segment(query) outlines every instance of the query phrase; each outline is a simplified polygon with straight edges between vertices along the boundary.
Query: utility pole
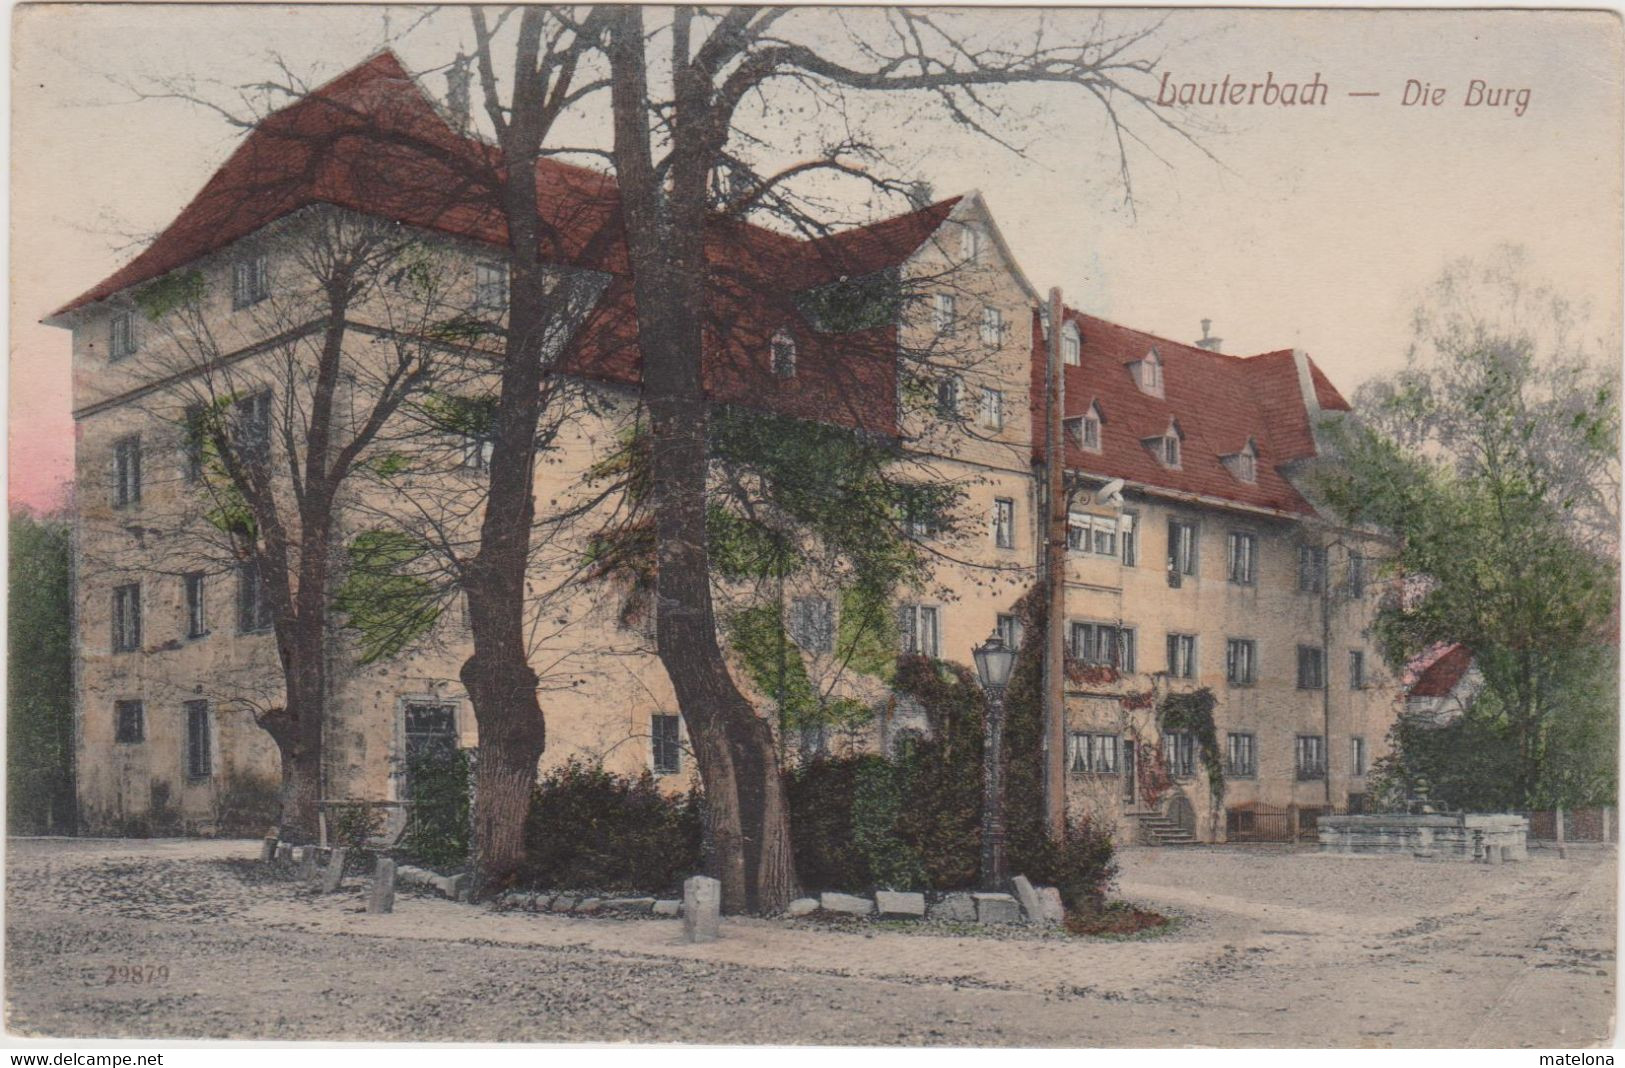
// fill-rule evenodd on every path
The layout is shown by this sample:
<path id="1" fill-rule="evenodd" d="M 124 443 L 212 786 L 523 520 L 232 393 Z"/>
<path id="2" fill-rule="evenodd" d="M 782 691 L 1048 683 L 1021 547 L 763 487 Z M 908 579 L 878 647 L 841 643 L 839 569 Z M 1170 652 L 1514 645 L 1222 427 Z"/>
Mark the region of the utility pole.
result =
<path id="1" fill-rule="evenodd" d="M 1047 603 L 1047 623 L 1043 681 L 1044 730 L 1044 794 L 1046 825 L 1049 836 L 1059 842 L 1066 830 L 1065 766 L 1065 594 L 1068 506 L 1065 488 L 1064 422 L 1064 367 L 1061 348 L 1063 305 L 1060 288 L 1052 288 L 1049 292 L 1045 470 L 1048 508 L 1044 532 L 1044 567 Z"/>

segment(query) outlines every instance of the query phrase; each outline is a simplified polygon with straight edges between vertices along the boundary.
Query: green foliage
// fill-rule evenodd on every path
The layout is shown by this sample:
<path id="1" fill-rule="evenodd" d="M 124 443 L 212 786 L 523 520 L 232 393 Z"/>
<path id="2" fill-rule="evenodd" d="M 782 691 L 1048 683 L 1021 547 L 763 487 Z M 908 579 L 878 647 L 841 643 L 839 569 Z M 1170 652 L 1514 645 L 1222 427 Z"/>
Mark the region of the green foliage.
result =
<path id="1" fill-rule="evenodd" d="M 416 402 L 415 407 L 419 416 L 432 428 L 441 432 L 469 437 L 481 437 L 489 435 L 494 427 L 497 404 L 497 398 L 490 396 L 464 396 L 431 391 Z"/>
<path id="2" fill-rule="evenodd" d="M 526 859 L 520 873 L 521 882 L 532 887 L 656 892 L 675 891 L 684 878 L 700 870 L 703 801 L 697 790 L 679 798 L 663 795 L 648 771 L 635 779 L 610 773 L 601 766 L 574 758 L 542 778 L 535 789 L 526 826 Z"/>
<path id="3" fill-rule="evenodd" d="M 795 771 L 788 783 L 797 871 L 804 885 L 819 889 L 866 890 L 871 888 L 952 890 L 974 886 L 979 871 L 982 694 L 964 667 L 937 664 L 923 657 L 908 657 L 898 666 L 897 691 L 919 702 L 931 726 L 930 737 L 901 741 L 895 761 L 873 754 L 812 760 Z"/>
<path id="4" fill-rule="evenodd" d="M 9 643 L 7 702 L 7 805 L 9 829 L 15 833 L 74 832 L 76 819 L 74 814 L 70 570 L 71 529 L 66 521 L 15 510 L 11 513 L 8 611 Z"/>
<path id="5" fill-rule="evenodd" d="M 361 663 L 371 663 L 392 657 L 433 627 L 441 612 L 441 597 L 433 583 L 409 570 L 432 553 L 430 547 L 405 532 L 377 528 L 357 535 L 347 547 L 347 566 L 334 598 L 335 609 L 346 617 L 346 627 L 360 633 Z"/>
<path id="6" fill-rule="evenodd" d="M 1373 808 L 1384 811 L 1402 811 L 1408 799 L 1417 796 L 1419 784 L 1425 783 L 1429 800 L 1444 809 L 1474 812 L 1504 811 L 1520 807 L 1516 737 L 1497 697 L 1486 692 L 1447 727 L 1430 727 L 1411 718 L 1402 718 L 1389 730 L 1390 753 L 1374 764 L 1367 797 Z"/>
<path id="7" fill-rule="evenodd" d="M 413 806 L 409 824 L 400 844 L 401 851 L 428 866 L 441 869 L 456 868 L 466 863 L 469 854 L 471 797 L 469 756 L 464 750 L 449 747 L 427 749 L 413 754 L 406 769 Z"/>
<path id="8" fill-rule="evenodd" d="M 149 321 L 157 321 L 178 307 L 199 305 L 206 294 L 206 283 L 202 271 L 193 269 L 171 272 L 137 290 L 133 297 L 137 307 Z"/>
<path id="9" fill-rule="evenodd" d="M 837 654 L 851 671 L 891 683 L 897 666 L 897 652 L 900 640 L 896 615 L 884 593 L 860 585 L 841 590 L 836 640 Z"/>
<path id="10" fill-rule="evenodd" d="M 824 695 L 814 686 L 801 651 L 788 635 L 776 602 L 767 602 L 730 614 L 725 625 L 728 642 L 740 659 L 754 686 L 778 705 L 782 729 L 793 729 L 829 726 L 848 728 L 869 720 L 873 714 L 866 706 L 854 699 Z"/>
<path id="11" fill-rule="evenodd" d="M 356 856 L 384 832 L 385 816 L 382 810 L 375 806 L 357 803 L 332 806 L 327 810 L 328 836 L 331 845 L 346 848 L 352 856 Z"/>
<path id="12" fill-rule="evenodd" d="M 1065 907 L 1073 913 L 1098 912 L 1104 907 L 1107 893 L 1118 874 L 1114 845 L 1110 831 L 1086 819 L 1069 824 L 1063 840 L 1058 843 L 1048 841 L 1038 857 L 1028 863 L 1026 872 L 1033 881 L 1056 885 L 1060 893 Z"/>
<path id="13" fill-rule="evenodd" d="M 902 287 L 896 271 L 888 270 L 856 278 L 842 279 L 804 292 L 798 299 L 802 314 L 822 332 L 844 333 L 892 325 L 898 321 L 903 299 Z"/>
<path id="14" fill-rule="evenodd" d="M 1210 795 L 1215 809 L 1222 806 L 1225 789 L 1223 762 L 1213 715 L 1218 701 L 1209 687 L 1203 687 L 1191 693 L 1169 693 L 1162 698 L 1157 710 L 1160 727 L 1164 732 L 1181 731 L 1193 734 L 1197 743 L 1199 758 L 1208 779 Z"/>

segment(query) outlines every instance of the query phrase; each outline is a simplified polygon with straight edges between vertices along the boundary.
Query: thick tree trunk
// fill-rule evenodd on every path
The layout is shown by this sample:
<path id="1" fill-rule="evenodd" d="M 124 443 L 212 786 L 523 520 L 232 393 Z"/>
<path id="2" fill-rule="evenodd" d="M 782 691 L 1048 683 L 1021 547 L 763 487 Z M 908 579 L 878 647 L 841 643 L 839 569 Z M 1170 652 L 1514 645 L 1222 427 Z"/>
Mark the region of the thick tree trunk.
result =
<path id="1" fill-rule="evenodd" d="M 732 681 L 719 645 L 711 590 L 705 516 L 708 468 L 708 404 L 702 384 L 703 318 L 708 287 L 704 239 L 711 146 L 701 127 L 704 91 L 691 67 L 678 71 L 678 101 L 671 185 L 664 194 L 649 146 L 647 83 L 641 13 L 628 7 L 614 24 L 610 49 L 616 162 L 636 299 L 644 397 L 653 424 L 652 473 L 657 548 L 656 611 L 657 648 L 693 741 L 711 812 L 713 854 L 707 863 L 723 884 L 723 907 L 729 911 L 770 911 L 787 904 L 795 889 L 788 806 L 772 730 Z"/>

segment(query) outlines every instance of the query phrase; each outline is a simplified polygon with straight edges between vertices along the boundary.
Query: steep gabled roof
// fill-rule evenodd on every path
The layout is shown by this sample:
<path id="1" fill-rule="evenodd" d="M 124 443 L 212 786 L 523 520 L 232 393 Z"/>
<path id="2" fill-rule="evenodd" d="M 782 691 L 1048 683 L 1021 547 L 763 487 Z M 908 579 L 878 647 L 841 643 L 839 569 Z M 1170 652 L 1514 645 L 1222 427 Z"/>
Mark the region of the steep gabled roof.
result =
<path id="1" fill-rule="evenodd" d="M 129 263 L 54 313 L 50 321 L 208 256 L 305 207 L 327 204 L 490 245 L 504 246 L 509 238 L 500 200 L 498 155 L 492 146 L 456 130 L 390 51 L 381 52 L 259 123 L 164 231 Z M 704 378 L 715 399 L 815 417 L 887 433 L 895 432 L 895 330 L 891 327 L 837 335 L 812 332 L 794 303 L 794 292 L 845 276 L 865 275 L 907 261 L 947 219 L 959 197 L 897 217 L 810 241 L 719 216 L 707 228 L 706 255 L 717 284 L 708 310 Z M 565 363 L 567 370 L 629 384 L 640 378 L 632 287 L 628 281 L 617 183 L 609 175 L 544 157 L 535 168 L 543 259 L 606 271 L 614 279 Z M 771 376 L 767 338 L 785 326 L 797 337 L 797 376 L 787 382 Z"/>
<path id="2" fill-rule="evenodd" d="M 1082 415 L 1093 402 L 1112 414 L 1102 427 L 1100 452 L 1085 450 L 1068 440 L 1066 466 L 1092 474 L 1289 513 L 1312 514 L 1313 508 L 1281 471 L 1281 466 L 1316 455 L 1312 420 L 1299 376 L 1298 354 L 1289 349 L 1248 358 L 1229 356 L 1162 338 L 1068 309 L 1062 322 L 1075 324 L 1082 337 L 1080 364 L 1066 366 L 1066 417 Z M 1033 379 L 1035 455 L 1043 456 L 1046 344 L 1036 323 Z M 1163 434 L 1176 422 L 1183 436 L 1179 469 L 1168 468 L 1152 457 L 1142 443 Z M 1163 366 L 1163 396 L 1143 392 L 1134 380 L 1131 366 L 1155 349 Z M 1243 482 L 1222 461 L 1242 450 L 1251 439 L 1258 454 L 1256 483 Z M 1305 356 L 1320 409 L 1347 410 L 1347 403 Z"/>
<path id="3" fill-rule="evenodd" d="M 1464 645 L 1457 643 L 1430 651 L 1410 666 L 1410 672 L 1414 673 L 1415 678 L 1406 691 L 1408 697 L 1423 698 L 1440 698 L 1450 696 L 1472 667 L 1473 659 L 1471 651 Z"/>

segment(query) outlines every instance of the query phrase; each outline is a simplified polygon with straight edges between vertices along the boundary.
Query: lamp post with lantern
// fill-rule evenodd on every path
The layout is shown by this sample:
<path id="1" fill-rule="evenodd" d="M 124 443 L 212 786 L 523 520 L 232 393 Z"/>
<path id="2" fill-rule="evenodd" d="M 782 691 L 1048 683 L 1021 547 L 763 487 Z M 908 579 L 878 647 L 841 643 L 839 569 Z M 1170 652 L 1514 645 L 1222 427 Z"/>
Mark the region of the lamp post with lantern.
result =
<path id="1" fill-rule="evenodd" d="M 1002 762 L 1004 699 L 1016 655 L 996 631 L 988 640 L 973 649 L 973 657 L 978 677 L 986 697 L 983 739 L 983 797 L 980 881 L 984 890 L 1001 891 L 1008 876 L 1005 852 L 1004 789 Z"/>

